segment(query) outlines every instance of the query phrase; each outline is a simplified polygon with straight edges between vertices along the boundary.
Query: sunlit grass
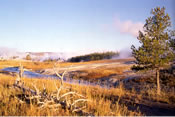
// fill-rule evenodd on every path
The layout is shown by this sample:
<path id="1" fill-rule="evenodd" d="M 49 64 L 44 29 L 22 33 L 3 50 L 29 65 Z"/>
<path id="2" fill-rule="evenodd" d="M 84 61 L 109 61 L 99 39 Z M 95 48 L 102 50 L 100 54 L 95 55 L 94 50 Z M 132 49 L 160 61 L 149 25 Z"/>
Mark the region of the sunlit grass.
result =
<path id="1" fill-rule="evenodd" d="M 83 95 L 89 100 L 87 103 L 87 108 L 84 110 L 87 112 L 91 115 L 100 116 L 118 116 L 122 115 L 122 116 L 126 115 L 130 116 L 139 115 L 143 115 L 139 110 L 139 109 L 134 111 L 128 110 L 127 106 L 123 103 L 119 103 L 121 99 L 122 100 L 126 98 L 126 99 L 130 99 L 135 100 L 135 102 L 139 101 L 140 100 L 149 100 L 153 102 L 163 102 L 168 104 L 172 104 L 173 103 L 172 99 L 174 99 L 174 95 L 169 92 L 162 92 L 160 96 L 156 96 L 156 89 L 152 88 L 151 88 L 146 91 L 144 89 L 139 94 L 137 91 L 133 90 L 131 91 L 125 90 L 122 84 L 118 86 L 120 87 L 108 89 L 104 88 L 100 88 L 99 86 L 86 86 L 80 85 L 63 83 L 65 87 L 71 87 L 71 90 L 79 93 Z M 57 115 L 61 116 L 65 115 L 69 116 L 76 115 L 80 115 L 77 113 L 72 113 L 66 109 L 59 108 L 56 112 L 52 109 L 40 109 L 34 104 L 19 103 L 18 99 L 14 98 L 18 94 L 22 94 L 22 92 L 8 87 L 12 86 L 15 81 L 15 77 L 0 74 L 0 115 L 4 115 L 2 116 L 9 115 L 15 115 L 32 116 L 36 115 L 41 116 L 41 115 L 46 116 L 44 115 L 50 116 Z M 24 85 L 32 89 L 34 89 L 33 85 L 34 83 L 41 92 L 44 88 L 43 87 L 44 85 L 48 93 L 56 91 L 56 88 L 54 84 L 55 81 L 57 85 L 59 88 L 60 82 L 59 80 L 28 78 L 22 78 Z M 65 94 L 65 90 L 60 93 Z"/>
<path id="2" fill-rule="evenodd" d="M 35 61 L 37 62 L 32 61 L 20 60 L 0 60 L 0 69 L 3 68 L 8 67 L 19 66 L 20 62 L 21 62 L 24 67 L 29 69 L 36 70 L 49 68 L 53 68 L 53 64 L 56 62 L 52 61 L 54 62 L 50 61 L 52 62 L 43 62 Z M 134 60 L 132 59 L 121 59 L 117 60 L 101 60 L 97 61 L 81 62 L 76 63 L 72 62 L 74 63 L 70 62 L 60 62 L 60 67 L 62 67 L 74 65 L 90 64 L 95 63 L 104 63 L 119 62 L 124 62 L 130 60 Z"/>
<path id="3" fill-rule="evenodd" d="M 110 95 L 117 96 L 115 97 L 120 97 L 125 94 L 125 90 L 121 87 L 108 90 L 109 89 L 103 89 L 97 86 L 96 87 L 88 86 L 71 85 L 65 83 L 64 85 L 69 87 L 73 90 L 87 97 L 88 101 L 86 110 L 85 111 L 94 115 L 140 115 L 140 113 L 133 112 L 128 110 L 126 106 L 122 104 L 119 104 L 118 101 L 119 99 L 115 101 L 110 99 Z M 0 115 L 23 115 L 27 116 L 36 115 L 46 115 L 50 116 L 55 115 L 77 115 L 76 113 L 72 113 L 65 109 L 60 108 L 57 112 L 51 109 L 40 109 L 33 104 L 24 104 L 26 103 L 21 104 L 15 97 L 15 95 L 20 94 L 22 94 L 22 92 L 18 91 L 13 88 L 8 88 L 14 83 L 15 79 L 15 77 L 8 76 L 6 75 L 1 75 L 0 73 Z M 47 88 L 47 92 L 51 92 L 56 91 L 56 89 L 54 85 L 54 81 L 59 87 L 59 80 L 39 79 L 35 79 L 23 78 L 22 80 L 26 86 L 31 88 L 34 89 L 32 85 L 34 83 L 41 92 L 43 89 L 43 85 Z M 64 93 L 64 90 L 63 92 L 60 93 Z"/>
<path id="4" fill-rule="evenodd" d="M 108 77 L 111 75 L 117 75 L 115 74 L 119 75 L 123 74 L 124 71 L 130 70 L 130 66 L 121 66 L 117 67 L 111 68 L 102 67 L 93 69 L 89 69 L 83 70 L 81 71 L 87 74 L 85 77 L 89 79 L 101 78 Z M 79 77 L 81 77 L 80 75 Z"/>
<path id="5" fill-rule="evenodd" d="M 122 83 L 116 88 L 112 88 L 108 89 L 106 88 L 102 88 L 98 86 L 91 86 L 72 84 L 64 83 L 64 87 L 70 87 L 71 91 L 75 91 L 85 96 L 89 100 L 87 103 L 87 107 L 85 110 L 89 115 L 100 116 L 126 116 L 145 115 L 138 110 L 129 110 L 127 104 L 121 103 L 125 98 L 129 101 L 139 103 L 146 100 L 150 102 L 159 102 L 169 104 L 175 104 L 175 92 L 167 92 L 162 89 L 161 95 L 157 96 L 156 88 L 150 88 L 149 85 L 146 89 L 142 89 L 138 93 L 134 88 L 131 90 L 126 90 L 122 84 Z M 31 104 L 21 103 L 19 101 L 15 96 L 23 93 L 22 92 L 9 87 L 13 85 L 17 76 L 13 76 L 0 74 L 0 116 L 11 115 L 16 116 L 20 115 L 27 116 L 62 116 L 83 115 L 79 113 L 71 113 L 68 109 L 64 109 L 60 108 L 56 111 L 53 109 L 44 108 L 46 109 L 39 109 L 35 104 Z M 130 70 L 130 65 L 125 65 L 127 66 L 122 65 L 117 67 L 100 67 L 93 69 L 89 69 L 82 71 L 87 73 L 86 76 L 88 78 L 99 78 L 106 77 L 112 74 L 123 74 L 124 71 Z M 26 78 L 22 78 L 22 82 L 24 82 L 24 85 L 34 90 L 33 84 L 37 86 L 37 87 L 41 92 L 45 86 L 47 93 L 55 92 L 56 88 L 54 83 L 54 81 L 59 88 L 61 82 L 58 80 L 48 79 Z M 37 70 L 38 69 L 52 68 L 54 63 L 52 62 L 43 62 L 21 61 L 25 68 Z M 20 61 L 12 61 L 0 61 L 0 67 L 3 68 L 9 66 L 19 66 Z M 103 60 L 101 61 L 96 61 L 86 62 L 74 63 L 72 65 L 81 64 L 100 63 L 113 62 L 119 60 Z M 64 63 L 60 63 L 60 67 L 69 66 L 73 63 Z M 63 94 L 66 92 L 62 89 L 61 94 Z M 138 85 L 142 81 L 138 81 Z"/>

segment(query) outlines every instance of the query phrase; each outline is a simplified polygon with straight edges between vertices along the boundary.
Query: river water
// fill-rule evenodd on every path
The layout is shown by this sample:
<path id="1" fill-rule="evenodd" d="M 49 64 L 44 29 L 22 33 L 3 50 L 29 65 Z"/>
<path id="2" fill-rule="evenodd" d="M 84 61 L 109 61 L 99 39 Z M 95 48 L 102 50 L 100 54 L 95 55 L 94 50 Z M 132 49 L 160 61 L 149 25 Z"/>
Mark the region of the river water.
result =
<path id="1" fill-rule="evenodd" d="M 86 80 L 72 79 L 71 77 L 67 77 L 67 76 L 63 78 L 64 82 L 71 84 L 75 84 L 84 85 L 89 86 L 87 85 L 94 86 L 99 86 L 103 88 L 109 88 L 118 86 L 121 81 L 124 83 L 128 82 L 128 80 L 135 79 L 135 78 L 139 78 L 139 76 L 135 74 L 133 75 L 129 75 L 124 73 L 124 78 L 120 79 L 122 80 L 117 80 L 119 76 L 118 77 L 113 79 L 114 78 L 100 78 L 97 82 L 97 80 L 93 82 L 90 82 Z M 49 79 L 61 79 L 58 76 L 54 75 L 47 75 L 34 72 L 26 69 L 25 71 L 24 69 L 23 77 L 30 78 L 34 78 Z M 0 71 L 15 73 L 19 73 L 19 67 L 6 67 L 8 68 L 0 69 Z"/>
<path id="2" fill-rule="evenodd" d="M 47 78 L 52 79 L 60 79 L 58 76 L 54 75 L 45 75 L 38 73 L 27 70 L 24 70 L 23 76 L 27 78 L 36 78 L 49 79 Z M 79 80 L 70 78 L 63 77 L 65 78 L 63 78 L 64 82 L 72 84 L 88 85 L 95 86 L 97 85 L 101 87 L 110 87 L 108 86 L 103 84 L 103 85 L 98 83 L 94 83 L 93 81 L 93 83 L 88 81 L 83 80 Z M 0 70 L 1 71 L 16 73 L 19 73 L 19 67 L 8 67 Z"/>

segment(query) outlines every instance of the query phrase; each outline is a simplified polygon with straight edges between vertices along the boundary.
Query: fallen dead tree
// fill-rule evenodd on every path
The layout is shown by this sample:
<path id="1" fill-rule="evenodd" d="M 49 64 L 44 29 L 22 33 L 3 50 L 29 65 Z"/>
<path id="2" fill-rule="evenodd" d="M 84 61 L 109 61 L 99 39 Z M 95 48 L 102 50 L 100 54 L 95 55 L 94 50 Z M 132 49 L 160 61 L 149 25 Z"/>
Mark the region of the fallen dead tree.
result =
<path id="1" fill-rule="evenodd" d="M 62 108 L 67 109 L 72 112 L 83 112 L 83 108 L 84 110 L 86 107 L 86 103 L 88 100 L 82 95 L 74 91 L 72 91 L 72 89 L 65 86 L 64 85 L 64 79 L 63 81 L 64 76 L 67 71 L 64 71 L 61 76 L 60 74 L 59 74 L 57 69 L 56 68 L 56 63 L 53 68 L 53 69 L 57 76 L 59 77 L 60 81 L 60 85 L 59 89 L 55 81 L 54 82 L 55 88 L 56 86 L 56 91 L 54 92 L 48 93 L 46 90 L 45 86 L 43 84 L 43 91 L 40 91 L 37 87 L 36 85 L 32 84 L 34 88 L 34 90 L 29 88 L 24 85 L 25 83 L 21 81 L 23 74 L 24 70 L 22 65 L 20 64 L 19 74 L 18 74 L 15 82 L 13 85 L 14 88 L 21 91 L 23 96 L 24 97 L 17 97 L 18 100 L 22 103 L 36 104 L 40 109 L 46 108 L 50 108 L 55 110 L 55 112 L 58 108 Z M 60 93 L 63 92 L 65 93 Z"/>

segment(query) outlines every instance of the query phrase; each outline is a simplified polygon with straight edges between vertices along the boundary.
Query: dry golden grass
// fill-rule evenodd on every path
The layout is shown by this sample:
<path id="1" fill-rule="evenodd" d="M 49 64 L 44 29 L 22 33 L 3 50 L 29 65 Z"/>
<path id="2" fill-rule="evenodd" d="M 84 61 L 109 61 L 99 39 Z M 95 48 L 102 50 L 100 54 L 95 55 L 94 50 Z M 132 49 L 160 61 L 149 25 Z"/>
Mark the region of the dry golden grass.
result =
<path id="1" fill-rule="evenodd" d="M 106 78 L 110 77 L 109 78 L 114 75 L 114 76 L 117 75 L 121 75 L 126 71 L 127 71 L 131 70 L 131 66 L 129 65 L 120 65 L 118 66 L 109 66 L 107 67 L 103 66 L 95 68 L 89 69 L 80 70 L 76 72 L 73 72 L 73 76 L 71 76 L 75 79 L 79 79 L 90 80 L 101 78 Z"/>
<path id="2" fill-rule="evenodd" d="M 161 94 L 159 95 L 157 95 L 157 89 L 156 88 L 152 88 L 148 87 L 147 90 L 148 91 L 143 91 L 139 94 L 142 99 L 146 94 L 146 97 L 150 100 L 157 102 L 160 102 L 168 104 L 173 104 L 174 106 L 175 102 L 175 92 L 169 92 L 162 89 L 161 92 Z"/>
<path id="3" fill-rule="evenodd" d="M 0 60 L 0 69 L 3 68 L 11 66 L 19 66 L 20 61 L 24 67 L 30 69 L 37 70 L 42 69 L 53 68 L 53 64 L 56 62 L 38 62 L 37 60 L 37 62 L 22 60 Z M 62 67 L 74 65 L 81 65 L 85 64 L 100 63 L 104 63 L 119 62 L 125 62 L 130 60 L 134 60 L 132 59 L 119 59 L 117 60 L 101 60 L 97 61 L 81 62 L 76 63 L 68 62 L 60 62 L 60 67 Z"/>
<path id="4" fill-rule="evenodd" d="M 19 66 L 20 62 L 21 62 L 24 67 L 26 68 L 35 70 L 45 68 L 50 68 L 54 65 L 53 64 L 52 62 L 37 62 L 27 61 L 21 60 L 23 61 L 15 60 L 2 60 L 4 61 L 0 61 L 0 68 L 10 67 Z"/>
<path id="5" fill-rule="evenodd" d="M 107 115 L 135 115 L 142 115 L 140 114 L 142 113 L 129 111 L 125 105 L 123 105 L 119 104 L 119 100 L 121 96 L 125 95 L 125 90 L 121 87 L 108 90 L 109 89 L 103 89 L 99 87 L 85 86 L 73 85 L 69 84 L 65 84 L 65 85 L 70 87 L 75 91 L 80 93 L 87 97 L 88 100 L 87 107 L 85 111 L 93 115 L 98 115 L 102 116 Z M 55 115 L 59 116 L 65 115 L 69 116 L 76 115 L 80 115 L 76 113 L 72 113 L 65 109 L 60 108 L 57 112 L 51 109 L 40 109 L 33 104 L 21 104 L 15 97 L 15 95 L 18 95 L 23 93 L 12 88 L 8 88 L 14 83 L 15 79 L 16 78 L 9 76 L 0 74 L 0 115 L 3 116 L 7 115 L 10 116 L 10 115 L 17 116 L 17 115 L 30 116 L 36 115 L 37 116 L 46 116 L 44 115 L 51 116 Z M 44 84 L 47 90 L 47 92 L 56 91 L 53 80 L 45 79 L 35 79 L 23 78 L 22 81 L 24 81 L 25 86 L 27 86 L 34 89 L 31 84 L 34 83 L 41 90 L 43 90 L 43 84 Z M 117 101 L 112 100 L 108 97 L 113 96 L 119 97 Z M 59 82 L 57 79 L 56 83 L 59 84 Z M 65 92 L 60 92 L 63 93 Z"/>
<path id="6" fill-rule="evenodd" d="M 85 77 L 89 79 L 101 78 L 111 76 L 109 75 L 118 74 L 120 75 L 123 74 L 124 71 L 126 70 L 130 70 L 130 66 L 121 66 L 119 67 L 110 68 L 102 67 L 93 69 L 89 69 L 83 70 L 81 71 L 88 74 L 85 76 Z"/>
<path id="7" fill-rule="evenodd" d="M 171 93 L 162 91 L 161 96 L 157 96 L 156 89 L 151 88 L 145 91 L 145 90 L 138 92 L 134 90 L 130 91 L 125 90 L 121 84 L 118 88 L 113 88 L 109 89 L 101 88 L 97 86 L 85 86 L 81 85 L 69 84 L 65 83 L 65 86 L 71 87 L 71 90 L 75 91 L 87 97 L 88 101 L 87 104 L 87 108 L 84 110 L 91 115 L 98 116 L 126 116 L 144 115 L 138 110 L 132 111 L 127 108 L 128 105 L 125 105 L 125 103 L 118 103 L 124 99 L 134 99 L 134 103 L 138 100 L 144 100 L 146 96 L 150 101 L 157 102 L 164 102 L 170 104 L 172 103 L 171 99 L 175 99 L 174 93 Z M 22 105 L 16 97 L 16 95 L 20 95 L 23 93 L 12 88 L 9 88 L 9 86 L 12 86 L 15 81 L 16 77 L 14 76 L 0 74 L 0 116 L 22 116 L 64 116 L 83 115 L 80 113 L 73 113 L 66 109 L 59 108 L 59 110 L 55 111 L 52 109 L 44 108 L 46 109 L 40 109 L 34 104 L 29 104 L 23 103 Z M 87 70 L 83 71 L 89 74 L 85 77 L 92 78 L 97 78 L 106 77 L 112 74 L 122 74 L 124 70 L 129 70 L 131 66 L 120 66 L 113 68 L 99 67 L 95 69 Z M 43 79 L 31 78 L 22 78 L 22 80 L 27 87 L 34 89 L 31 83 L 36 84 L 37 88 L 41 91 L 43 90 L 43 84 L 44 84 L 48 93 L 56 91 L 54 83 L 55 81 L 59 88 L 60 80 Z M 25 68 L 36 70 L 39 69 L 50 68 L 54 67 L 52 62 L 46 63 L 48 62 L 39 62 L 21 61 Z M 19 66 L 19 61 L 11 60 L 13 61 L 0 61 L 0 69 L 8 66 Z M 101 63 L 118 61 L 120 60 L 101 60 L 103 61 L 98 61 L 74 63 L 72 64 L 80 64 Z M 73 63 L 60 63 L 61 67 L 65 66 L 69 66 Z M 61 93 L 65 93 L 63 90 Z M 121 61 L 124 62 L 124 60 Z"/>
<path id="8" fill-rule="evenodd" d="M 151 102 L 159 102 L 172 103 L 169 98 L 175 94 L 171 94 L 171 95 L 167 92 L 163 92 L 162 91 L 161 96 L 157 96 L 156 93 L 156 89 L 150 89 L 146 91 L 144 90 L 139 93 L 138 92 L 134 90 L 130 91 L 125 90 L 122 85 L 116 88 L 107 89 L 98 87 L 99 86 L 86 86 L 73 84 L 69 84 L 65 83 L 65 86 L 70 87 L 72 91 L 75 91 L 85 96 L 86 96 L 89 101 L 87 103 L 87 108 L 84 110 L 89 113 L 91 114 L 89 115 L 102 116 L 118 116 L 122 115 L 123 116 L 128 115 L 126 116 L 144 115 L 138 110 L 132 111 L 128 110 L 127 105 L 118 102 L 124 99 L 129 99 L 136 100 L 133 102 L 141 101 L 141 100 L 145 101 L 145 98 Z M 78 113 L 72 113 L 65 109 L 60 108 L 59 110 L 55 111 L 54 110 L 45 108 L 46 109 L 40 109 L 34 104 L 22 104 L 15 98 L 13 98 L 17 95 L 21 95 L 23 93 L 21 92 L 9 87 L 10 86 L 14 83 L 16 78 L 8 75 L 4 75 L 0 74 L 0 115 L 4 116 L 6 115 L 10 116 L 11 115 L 35 116 L 33 115 L 42 116 L 54 116 L 52 115 L 61 116 L 65 116 L 82 115 Z M 46 88 L 48 93 L 51 92 L 56 91 L 56 89 L 54 85 L 54 81 L 59 87 L 60 81 L 58 80 L 44 79 L 26 78 L 22 78 L 23 83 L 24 82 L 25 86 L 30 87 L 31 89 L 35 89 L 34 88 L 31 83 L 36 84 L 37 88 L 41 91 L 43 90 L 43 84 L 44 84 Z M 61 93 L 65 93 L 63 90 Z"/>

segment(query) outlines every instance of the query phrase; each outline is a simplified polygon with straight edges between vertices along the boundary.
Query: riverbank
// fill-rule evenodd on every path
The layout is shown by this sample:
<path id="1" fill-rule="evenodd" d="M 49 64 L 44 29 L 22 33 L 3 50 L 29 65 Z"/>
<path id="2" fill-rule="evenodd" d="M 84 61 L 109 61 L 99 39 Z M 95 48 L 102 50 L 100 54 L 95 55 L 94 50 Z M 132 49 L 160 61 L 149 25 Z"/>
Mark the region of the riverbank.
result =
<path id="1" fill-rule="evenodd" d="M 175 115 L 174 111 L 175 107 L 175 92 L 173 89 L 175 85 L 173 78 L 175 77 L 170 73 L 165 73 L 168 75 L 161 75 L 161 95 L 157 97 L 156 88 L 156 82 L 155 75 L 153 71 L 136 73 L 137 72 L 130 71 L 130 67 L 133 63 L 129 61 L 115 61 L 111 61 L 107 64 L 103 61 L 96 63 L 86 63 L 87 67 L 83 70 L 82 67 L 77 71 L 69 71 L 65 78 L 73 78 L 68 80 L 64 80 L 64 86 L 70 88 L 69 91 L 74 91 L 86 97 L 89 101 L 87 102 L 85 110 L 83 112 L 75 113 L 70 112 L 67 108 L 59 108 L 56 112 L 54 108 L 51 109 L 47 108 L 43 109 L 39 109 L 36 104 L 29 104 L 21 102 L 14 97 L 18 96 L 18 97 L 23 95 L 23 93 L 12 88 L 11 87 L 15 81 L 16 77 L 16 74 L 18 74 L 19 70 L 18 66 L 14 67 L 10 67 L 4 68 L 3 67 L 4 71 L 0 73 L 0 115 L 21 115 L 25 116 L 36 115 L 46 115 L 51 116 L 58 115 L 62 116 L 65 115 L 69 116 L 76 115 L 85 115 L 103 116 L 107 115 L 110 116 L 125 115 L 129 116 L 140 115 L 154 115 L 159 116 L 164 115 Z M 55 84 L 56 83 L 58 88 L 60 85 L 60 80 L 57 78 L 50 78 L 51 76 L 56 77 L 55 74 L 48 74 L 43 73 L 35 72 L 37 70 L 31 70 L 24 67 L 26 70 L 22 79 L 23 85 L 35 90 L 32 84 L 34 84 L 41 92 L 44 90 L 43 85 L 48 93 L 57 91 Z M 95 66 L 92 64 L 97 64 L 95 68 L 90 69 L 90 65 Z M 62 91 L 61 94 L 65 94 L 65 91 Z M 162 70 L 161 74 L 165 74 Z M 76 78 L 75 75 L 80 75 Z M 30 75 L 35 76 L 31 78 Z M 117 62 L 114 65 L 113 62 Z M 98 74 L 94 78 L 95 74 Z M 74 63 L 75 68 L 77 68 Z M 38 75 L 40 77 L 35 77 Z M 43 77 L 46 75 L 48 77 Z M 83 63 L 80 64 L 83 65 Z"/>
<path id="2" fill-rule="evenodd" d="M 18 91 L 11 87 L 15 81 L 15 77 L 0 74 L 0 115 L 21 115 L 25 116 L 36 115 L 44 115 L 42 116 L 49 115 L 51 116 L 56 115 L 65 116 L 65 115 L 69 116 L 74 115 L 86 115 L 103 116 L 107 115 L 114 116 L 120 115 L 125 116 L 125 115 L 129 116 L 142 115 L 175 115 L 174 111 L 175 107 L 173 100 L 174 96 L 173 92 L 165 92 L 162 90 L 161 96 L 157 97 L 156 94 L 156 89 L 148 87 L 149 90 L 141 90 L 139 93 L 135 90 L 126 90 L 121 83 L 117 88 L 104 89 L 106 88 L 101 88 L 97 86 L 87 86 L 71 84 L 64 83 L 64 87 L 70 87 L 72 91 L 78 92 L 78 93 L 83 95 L 89 100 L 87 103 L 87 107 L 84 111 L 84 113 L 74 113 L 70 112 L 66 109 L 60 108 L 56 112 L 53 107 L 53 109 L 46 108 L 44 109 L 40 109 L 34 104 L 26 104 L 22 102 L 15 98 L 16 95 L 22 95 L 22 92 Z M 60 82 L 59 80 L 40 79 L 22 78 L 24 85 L 34 90 L 33 83 L 41 92 L 44 90 L 43 85 L 48 93 L 52 91 L 56 91 L 55 82 L 59 88 Z M 64 95 L 64 91 L 60 93 Z"/>

